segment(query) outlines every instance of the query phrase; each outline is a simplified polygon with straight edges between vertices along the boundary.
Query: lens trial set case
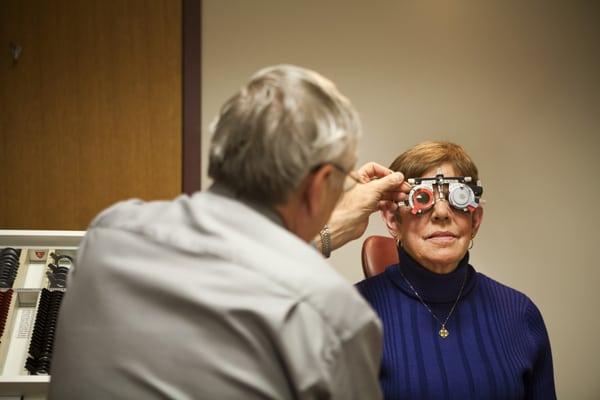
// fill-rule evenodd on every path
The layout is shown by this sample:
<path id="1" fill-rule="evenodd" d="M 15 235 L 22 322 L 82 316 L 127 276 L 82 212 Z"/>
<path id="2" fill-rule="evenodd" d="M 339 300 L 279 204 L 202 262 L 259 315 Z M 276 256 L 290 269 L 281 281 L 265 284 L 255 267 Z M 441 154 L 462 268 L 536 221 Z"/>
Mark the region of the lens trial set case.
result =
<path id="1" fill-rule="evenodd" d="M 0 399 L 45 400 L 51 372 L 54 339 L 56 332 L 56 325 L 61 303 L 68 286 L 69 271 L 74 265 L 77 247 L 85 232 L 81 231 L 32 231 L 0 230 Z"/>

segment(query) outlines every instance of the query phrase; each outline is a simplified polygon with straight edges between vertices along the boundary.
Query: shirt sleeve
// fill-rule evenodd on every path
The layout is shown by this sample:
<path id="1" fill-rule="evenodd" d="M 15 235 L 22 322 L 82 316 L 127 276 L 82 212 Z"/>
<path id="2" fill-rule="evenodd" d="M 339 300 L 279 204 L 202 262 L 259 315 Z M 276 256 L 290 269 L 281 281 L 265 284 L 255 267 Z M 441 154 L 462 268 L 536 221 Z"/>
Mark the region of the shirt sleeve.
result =
<path id="1" fill-rule="evenodd" d="M 530 301 L 527 312 L 527 320 L 530 338 L 533 350 L 534 361 L 532 370 L 525 379 L 526 400 L 549 399 L 556 399 L 552 357 L 549 337 L 541 314 L 538 308 Z"/>
<path id="2" fill-rule="evenodd" d="M 381 399 L 382 395 L 379 383 L 379 373 L 381 362 L 382 345 L 381 338 L 381 330 L 378 322 L 372 321 L 364 325 L 353 335 L 342 342 L 340 353 L 336 361 L 330 367 L 333 375 L 332 390 L 332 399 Z"/>
<path id="3" fill-rule="evenodd" d="M 311 399 L 360 400 L 377 400 L 382 398 L 378 379 L 382 349 L 381 326 L 375 316 L 356 315 L 356 317 L 365 321 L 343 331 L 337 331 L 315 310 L 306 304 L 299 304 L 293 312 L 288 315 L 281 337 L 282 355 L 294 392 L 294 398 L 305 400 Z"/>

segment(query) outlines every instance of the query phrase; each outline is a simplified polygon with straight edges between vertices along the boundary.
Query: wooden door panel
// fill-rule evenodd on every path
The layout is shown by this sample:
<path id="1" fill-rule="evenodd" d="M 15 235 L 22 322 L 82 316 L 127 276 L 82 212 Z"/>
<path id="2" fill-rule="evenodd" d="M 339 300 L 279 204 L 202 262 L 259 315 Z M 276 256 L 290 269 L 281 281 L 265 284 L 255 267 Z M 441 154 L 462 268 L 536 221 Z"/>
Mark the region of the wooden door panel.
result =
<path id="1" fill-rule="evenodd" d="M 83 2 L 74 0 L 39 1 L 0 0 L 0 48 L 6 49 L 0 53 L 0 228 L 61 229 L 84 229 L 95 214 L 116 201 L 133 197 L 147 199 L 172 198 L 181 192 L 181 2 L 166 0 L 92 0 Z M 7 48 L 10 41 L 20 44 L 23 50 L 18 61 L 14 62 Z"/>

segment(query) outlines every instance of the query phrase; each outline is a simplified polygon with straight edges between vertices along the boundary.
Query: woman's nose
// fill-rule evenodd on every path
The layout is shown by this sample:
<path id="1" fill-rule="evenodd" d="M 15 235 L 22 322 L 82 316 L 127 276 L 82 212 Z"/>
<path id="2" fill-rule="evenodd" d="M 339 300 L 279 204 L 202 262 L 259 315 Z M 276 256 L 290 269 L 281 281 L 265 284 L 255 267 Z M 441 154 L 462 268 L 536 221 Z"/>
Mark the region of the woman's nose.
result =
<path id="1" fill-rule="evenodd" d="M 439 198 L 435 203 L 432 212 L 432 219 L 439 222 L 448 220 L 450 217 L 450 213 L 449 204 L 447 200 L 443 199 L 439 200 Z"/>

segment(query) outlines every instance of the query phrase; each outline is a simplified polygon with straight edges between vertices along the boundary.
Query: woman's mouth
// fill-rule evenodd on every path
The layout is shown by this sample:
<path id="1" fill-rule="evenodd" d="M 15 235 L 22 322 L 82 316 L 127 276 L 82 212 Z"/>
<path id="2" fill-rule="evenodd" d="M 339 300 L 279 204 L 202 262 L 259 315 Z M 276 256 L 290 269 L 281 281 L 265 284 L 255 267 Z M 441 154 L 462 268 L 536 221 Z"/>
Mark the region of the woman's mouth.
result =
<path id="1" fill-rule="evenodd" d="M 426 236 L 426 240 L 433 243 L 440 244 L 447 244 L 452 243 L 457 239 L 456 235 L 450 232 L 446 231 L 438 231 Z"/>

